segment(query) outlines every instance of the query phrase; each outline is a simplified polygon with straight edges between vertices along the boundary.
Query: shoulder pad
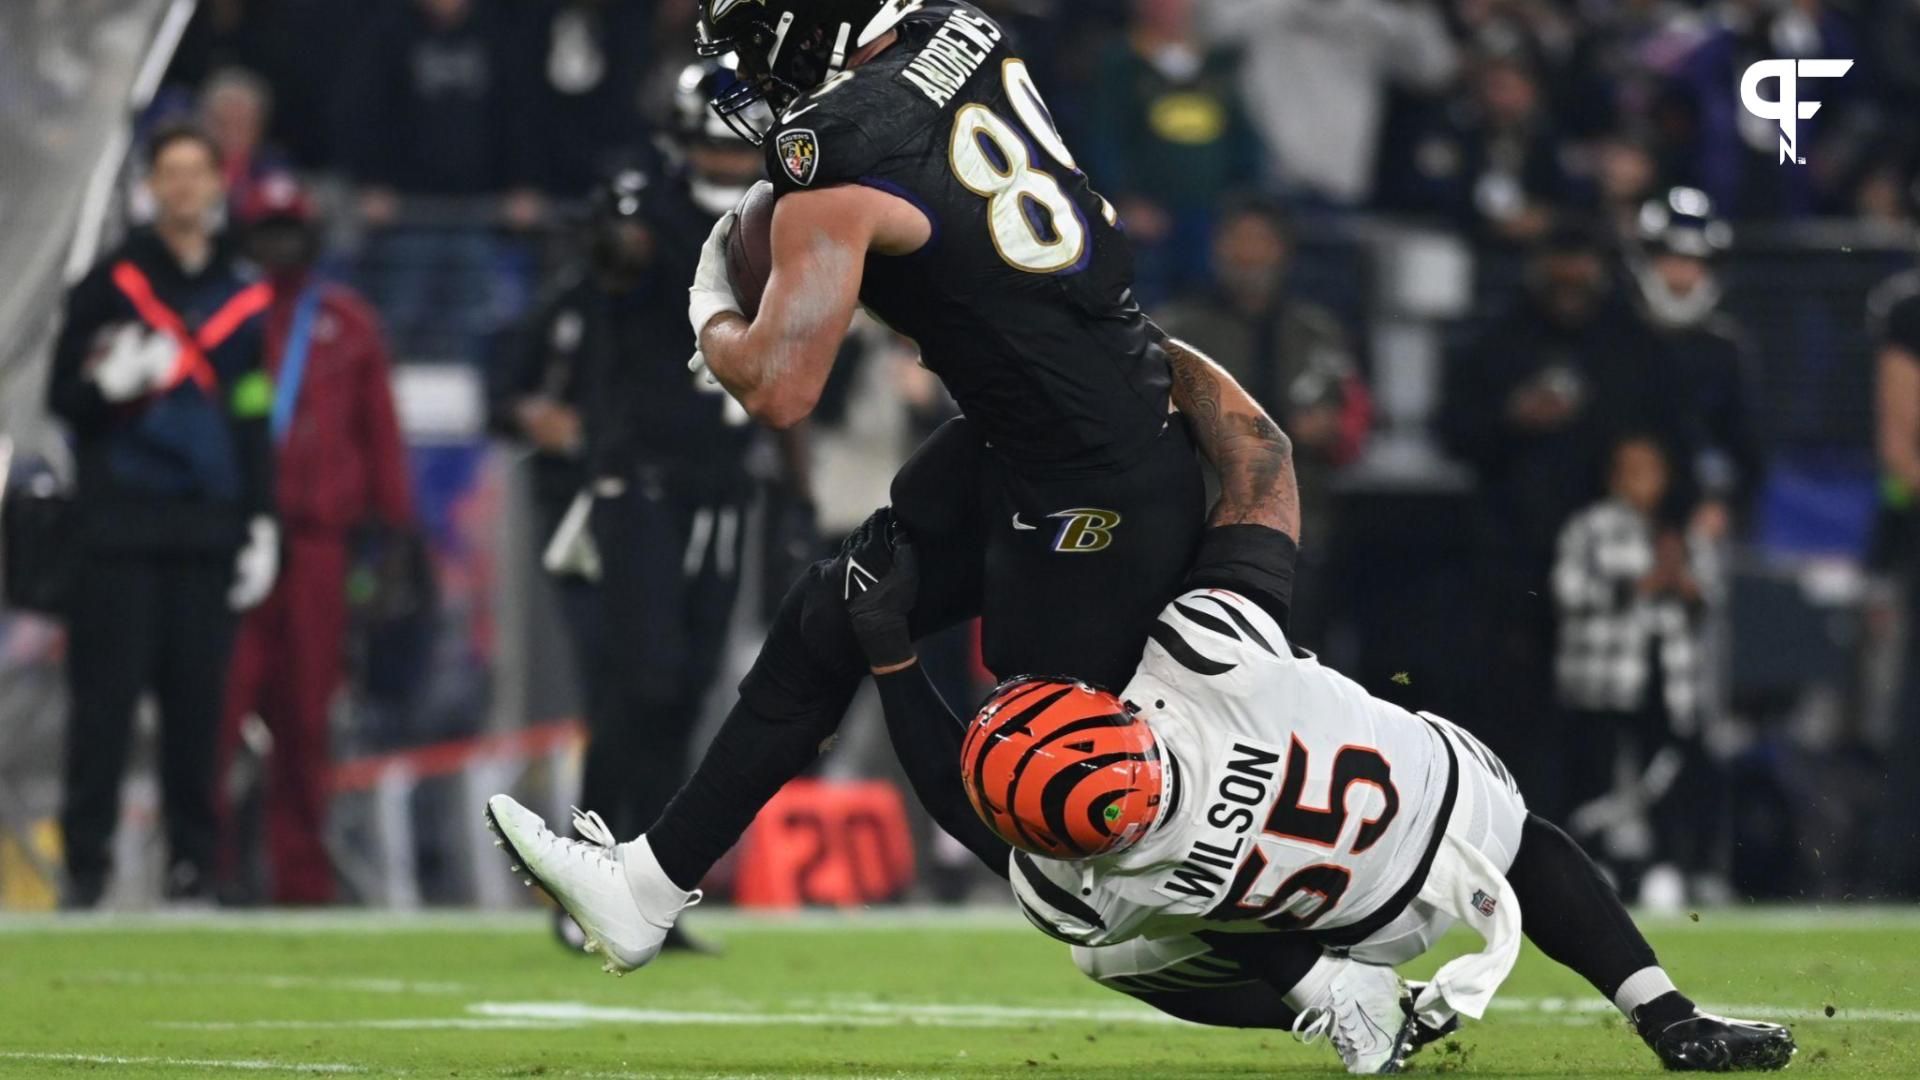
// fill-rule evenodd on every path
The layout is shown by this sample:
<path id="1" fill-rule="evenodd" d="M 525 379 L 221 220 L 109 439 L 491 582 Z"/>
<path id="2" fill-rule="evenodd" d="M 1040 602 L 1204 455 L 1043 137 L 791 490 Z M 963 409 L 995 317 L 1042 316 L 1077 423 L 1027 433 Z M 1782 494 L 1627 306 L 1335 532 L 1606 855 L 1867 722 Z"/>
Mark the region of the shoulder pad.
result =
<path id="1" fill-rule="evenodd" d="M 1274 618 L 1259 605 L 1236 592 L 1220 588 L 1204 588 L 1187 592 L 1165 608 L 1160 618 L 1193 644 L 1210 652 L 1226 654 L 1235 658 L 1262 655 L 1277 659 L 1288 654 L 1288 646 L 1283 632 Z"/>
<path id="2" fill-rule="evenodd" d="M 1880 284 L 1870 293 L 1868 303 L 1870 325 L 1875 338 L 1884 343 L 1890 343 L 1912 348 L 1920 344 L 1920 272 L 1909 271 L 1895 276 Z"/>
<path id="3" fill-rule="evenodd" d="M 792 103 L 766 141 L 767 174 L 780 194 L 853 181 L 869 173 L 901 135 L 888 139 L 890 133 L 899 133 L 905 96 L 888 92 L 889 82 L 863 69 L 843 73 Z"/>
<path id="4" fill-rule="evenodd" d="M 1010 852 L 1009 877 L 1018 906 L 1029 922 L 1048 936 L 1069 944 L 1084 945 L 1095 943 L 1108 928 L 1100 913 L 1076 894 L 1072 886 L 1055 880 L 1054 873 L 1070 879 L 1078 873 L 1061 863 L 1037 858 L 1016 850 Z"/>

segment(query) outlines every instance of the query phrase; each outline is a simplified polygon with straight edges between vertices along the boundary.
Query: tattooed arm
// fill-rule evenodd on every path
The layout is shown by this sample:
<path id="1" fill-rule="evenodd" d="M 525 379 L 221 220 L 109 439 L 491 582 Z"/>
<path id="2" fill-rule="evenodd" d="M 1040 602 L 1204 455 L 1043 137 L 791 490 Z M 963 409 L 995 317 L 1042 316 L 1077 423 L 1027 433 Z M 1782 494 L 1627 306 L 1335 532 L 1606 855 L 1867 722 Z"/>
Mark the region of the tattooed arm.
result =
<path id="1" fill-rule="evenodd" d="M 1225 370 L 1190 345 L 1170 337 L 1161 342 L 1169 355 L 1173 374 L 1172 404 L 1190 420 L 1198 447 L 1220 476 L 1221 494 L 1209 517 L 1210 526 L 1257 525 L 1277 530 L 1297 542 L 1302 530 L 1290 440 L 1259 404 Z"/>

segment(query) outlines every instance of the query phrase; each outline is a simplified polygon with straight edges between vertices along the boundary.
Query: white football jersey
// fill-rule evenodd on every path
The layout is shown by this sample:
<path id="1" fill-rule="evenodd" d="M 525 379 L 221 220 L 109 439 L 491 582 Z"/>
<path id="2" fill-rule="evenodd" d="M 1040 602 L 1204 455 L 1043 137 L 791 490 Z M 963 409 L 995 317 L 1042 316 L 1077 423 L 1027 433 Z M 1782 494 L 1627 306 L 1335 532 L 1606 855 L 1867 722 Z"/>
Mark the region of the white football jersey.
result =
<path id="1" fill-rule="evenodd" d="M 1349 679 L 1290 647 L 1277 623 L 1258 605 L 1230 591 L 1190 591 L 1162 611 L 1136 676 L 1120 695 L 1149 721 L 1170 764 L 1171 783 L 1159 821 L 1138 844 L 1110 856 L 1072 862 L 1014 853 L 1010 876 L 1024 912 L 1043 931 L 1074 944 L 1099 945 L 1193 931 L 1329 930 L 1361 921 L 1391 901 L 1429 861 L 1456 765 L 1448 742 L 1428 719 L 1373 697 Z"/>

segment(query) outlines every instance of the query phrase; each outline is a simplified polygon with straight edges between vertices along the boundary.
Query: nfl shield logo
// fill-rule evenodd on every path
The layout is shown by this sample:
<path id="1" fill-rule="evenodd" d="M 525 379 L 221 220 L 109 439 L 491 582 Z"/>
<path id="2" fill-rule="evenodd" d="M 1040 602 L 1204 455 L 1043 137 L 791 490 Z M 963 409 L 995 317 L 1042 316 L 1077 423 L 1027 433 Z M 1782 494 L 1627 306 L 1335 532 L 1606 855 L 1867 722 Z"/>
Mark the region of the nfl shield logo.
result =
<path id="1" fill-rule="evenodd" d="M 817 172 L 818 160 L 818 144 L 815 132 L 810 129 L 797 129 L 786 132 L 779 136 L 777 148 L 782 165 L 789 177 L 802 186 L 810 186 Z"/>
<path id="2" fill-rule="evenodd" d="M 1475 890 L 1472 899 L 1472 903 L 1474 907 L 1482 916 L 1491 917 L 1495 912 L 1497 905 L 1497 901 L 1482 890 Z"/>

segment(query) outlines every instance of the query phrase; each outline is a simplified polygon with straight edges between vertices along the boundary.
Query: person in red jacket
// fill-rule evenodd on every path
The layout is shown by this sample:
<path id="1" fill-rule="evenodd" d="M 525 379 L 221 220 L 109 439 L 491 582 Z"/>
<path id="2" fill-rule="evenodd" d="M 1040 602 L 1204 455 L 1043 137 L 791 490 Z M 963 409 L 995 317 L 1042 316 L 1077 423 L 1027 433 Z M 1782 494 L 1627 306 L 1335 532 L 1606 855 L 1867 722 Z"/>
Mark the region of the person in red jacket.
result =
<path id="1" fill-rule="evenodd" d="M 250 253 L 267 273 L 275 295 L 266 320 L 266 358 L 276 386 L 270 426 L 278 448 L 277 485 L 285 540 L 284 567 L 274 592 L 242 625 L 231 668 L 219 759 L 222 778 L 233 758 L 244 718 L 257 714 L 273 735 L 264 814 L 272 900 L 284 904 L 322 904 L 333 899 L 333 875 L 324 844 L 328 791 L 330 704 L 344 677 L 350 532 L 369 522 L 404 528 L 412 518 L 407 462 L 395 412 L 385 340 L 372 307 L 349 287 L 317 278 L 312 269 L 320 245 L 317 224 L 308 196 L 291 177 L 274 176 L 258 184 L 239 210 Z"/>

